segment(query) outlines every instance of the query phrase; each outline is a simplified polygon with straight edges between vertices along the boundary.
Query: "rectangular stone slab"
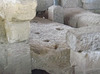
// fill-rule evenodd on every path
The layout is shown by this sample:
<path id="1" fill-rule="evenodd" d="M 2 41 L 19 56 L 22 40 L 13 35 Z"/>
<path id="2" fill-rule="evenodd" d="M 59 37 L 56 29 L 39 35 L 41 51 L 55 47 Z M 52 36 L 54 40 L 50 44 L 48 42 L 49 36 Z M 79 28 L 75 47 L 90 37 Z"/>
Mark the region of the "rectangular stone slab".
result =
<path id="1" fill-rule="evenodd" d="M 78 52 L 89 50 L 96 50 L 100 49 L 100 26 L 89 26 L 91 27 L 86 27 L 73 29 L 68 31 L 67 34 L 67 42 L 71 49 L 75 51 L 80 51 Z"/>
<path id="2" fill-rule="evenodd" d="M 29 21 L 25 21 L 23 22 L 6 22 L 5 26 L 7 38 L 9 43 L 17 42 L 27 40 L 29 36 L 30 30 L 30 22 Z"/>
<path id="3" fill-rule="evenodd" d="M 24 42 L 20 43 L 16 43 L 10 44 L 1 44 L 0 47 L 0 70 L 1 68 L 0 72 L 3 72 L 0 74 L 31 74 L 31 60 L 30 53 L 30 49 L 29 45 Z"/>
<path id="4" fill-rule="evenodd" d="M 82 52 L 83 53 L 72 51 L 74 50 L 71 50 L 70 59 L 71 65 L 75 65 L 75 69 L 76 73 L 74 74 L 100 74 L 100 50 L 96 51 Z"/>

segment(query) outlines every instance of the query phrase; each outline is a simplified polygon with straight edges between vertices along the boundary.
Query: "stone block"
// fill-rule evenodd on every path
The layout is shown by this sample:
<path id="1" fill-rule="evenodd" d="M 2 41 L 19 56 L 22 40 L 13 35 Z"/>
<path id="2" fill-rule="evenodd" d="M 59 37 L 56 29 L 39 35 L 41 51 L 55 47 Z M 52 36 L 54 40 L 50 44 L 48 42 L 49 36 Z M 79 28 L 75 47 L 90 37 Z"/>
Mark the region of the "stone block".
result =
<path id="1" fill-rule="evenodd" d="M 76 52 L 72 50 L 71 49 L 70 59 L 71 65 L 75 65 L 75 69 L 76 73 L 74 74 L 100 74 L 100 51 L 99 50 L 95 51 L 82 52 L 80 53 L 81 52 Z"/>
<path id="2" fill-rule="evenodd" d="M 53 0 L 37 0 L 37 5 L 38 3 L 37 10 L 38 11 L 44 11 L 48 9 L 49 7 L 53 5 Z"/>
<path id="3" fill-rule="evenodd" d="M 30 23 L 29 21 L 34 18 L 36 14 L 36 10 L 37 4 L 36 0 L 3 0 L 5 1 L 1 0 L 0 3 L 0 43 L 7 42 L 11 43 L 16 42 L 27 40 L 29 35 L 30 27 Z"/>
<path id="4" fill-rule="evenodd" d="M 4 10 L 5 15 L 6 15 L 5 19 L 8 21 L 14 21 L 12 20 L 17 21 L 24 21 L 22 20 L 26 21 L 24 20 L 29 20 L 29 21 L 35 17 L 37 4 L 36 0 L 24 0 L 26 1 L 22 0 L 17 1 L 19 0 L 12 1 L 14 0 L 6 0 L 4 4 L 5 5 Z"/>
<path id="5" fill-rule="evenodd" d="M 0 70 L 1 68 L 0 72 L 3 72 L 0 74 L 31 74 L 31 60 L 30 53 L 30 49 L 29 45 L 23 42 L 22 43 L 18 43 L 8 44 L 0 44 L 0 52 L 1 50 L 0 55 Z"/>
<path id="6" fill-rule="evenodd" d="M 100 49 L 100 26 L 89 26 L 91 27 L 86 27 L 75 29 L 69 30 L 67 33 L 67 42 L 71 49 L 77 51 L 82 52 L 83 51 L 92 50 L 96 50 Z"/>
<path id="7" fill-rule="evenodd" d="M 70 21 L 73 16 L 74 18 L 74 16 L 84 12 L 85 12 L 87 11 L 81 8 L 77 7 L 78 8 L 64 8 L 64 24 L 68 25 L 70 26 L 72 26 L 68 24 L 70 24 Z"/>
<path id="8" fill-rule="evenodd" d="M 48 8 L 48 19 L 52 20 L 52 21 L 60 23 L 64 23 L 64 15 L 63 11 L 64 11 L 62 7 L 54 5 Z"/>
<path id="9" fill-rule="evenodd" d="M 28 21 L 24 21 L 26 22 L 9 22 L 5 23 L 5 26 L 7 38 L 9 43 L 11 43 L 23 41 L 28 39 L 29 38 L 30 28 L 30 22 Z"/>
<path id="10" fill-rule="evenodd" d="M 81 7 L 82 5 L 82 4 L 81 0 L 61 0 L 61 6 L 65 8 L 72 8 Z"/>
<path id="11" fill-rule="evenodd" d="M 88 26 L 95 26 L 100 24 L 99 19 L 100 21 L 100 15 L 98 14 L 87 11 L 88 12 L 84 12 L 76 15 L 71 18 L 70 17 L 69 24 L 69 25 L 76 28 Z"/>
<path id="12" fill-rule="evenodd" d="M 70 63 L 70 51 L 69 46 L 66 45 L 68 45 L 66 41 L 66 31 L 67 33 L 68 29 L 72 29 L 72 28 L 63 24 L 55 23 L 56 22 L 51 22 L 47 20 L 43 19 L 41 19 L 37 18 L 39 19 L 33 19 L 38 22 L 36 23 L 30 23 L 32 24 L 31 26 L 30 45 L 31 49 L 32 63 L 32 67 L 33 71 L 35 69 L 39 69 L 44 70 L 51 74 L 69 74 L 68 71 L 69 73 Z"/>
<path id="13" fill-rule="evenodd" d="M 100 9 L 100 0 L 82 0 L 84 10 L 85 9 Z"/>

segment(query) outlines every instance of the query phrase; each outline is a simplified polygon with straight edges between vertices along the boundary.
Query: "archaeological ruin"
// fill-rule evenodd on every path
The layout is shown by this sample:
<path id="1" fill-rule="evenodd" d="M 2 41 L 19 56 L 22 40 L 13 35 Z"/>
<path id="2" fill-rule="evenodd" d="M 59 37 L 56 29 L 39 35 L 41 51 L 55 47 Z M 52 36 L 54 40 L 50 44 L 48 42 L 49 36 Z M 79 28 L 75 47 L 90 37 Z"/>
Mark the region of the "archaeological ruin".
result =
<path id="1" fill-rule="evenodd" d="M 0 0 L 0 74 L 100 74 L 100 0 Z"/>

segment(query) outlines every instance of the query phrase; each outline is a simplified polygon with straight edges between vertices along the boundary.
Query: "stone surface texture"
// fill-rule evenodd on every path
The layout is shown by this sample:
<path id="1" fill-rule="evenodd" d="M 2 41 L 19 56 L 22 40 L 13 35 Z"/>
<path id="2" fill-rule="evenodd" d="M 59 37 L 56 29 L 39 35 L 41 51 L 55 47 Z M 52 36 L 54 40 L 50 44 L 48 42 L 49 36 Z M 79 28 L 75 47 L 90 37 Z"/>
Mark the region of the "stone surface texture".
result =
<path id="1" fill-rule="evenodd" d="M 98 50 L 100 47 L 100 26 L 91 26 L 89 27 L 85 27 L 77 29 L 69 30 L 67 33 L 67 42 L 71 48 L 73 50 L 81 52 L 81 51 L 92 50 Z"/>
<path id="2" fill-rule="evenodd" d="M 82 5 L 82 4 L 81 0 L 61 0 L 61 6 L 65 8 L 70 8 L 81 7 Z"/>
<path id="3" fill-rule="evenodd" d="M 6 44 L 0 44 L 0 74 L 31 74 L 31 64 L 30 49 L 29 44 L 25 43 L 26 42 L 22 42 L 20 43 Z"/>
<path id="4" fill-rule="evenodd" d="M 31 22 L 31 28 L 30 43 L 31 48 L 32 62 L 32 69 L 39 69 L 46 70 L 48 73 L 53 74 L 69 74 L 70 63 L 69 59 L 70 61 L 70 50 L 66 41 L 66 34 L 68 30 L 68 29 L 72 29 L 71 27 L 61 24 L 49 21 L 44 19 L 45 20 L 37 18 L 35 19 L 34 20 L 32 24 Z"/>
<path id="5" fill-rule="evenodd" d="M 30 23 L 29 21 L 35 17 L 36 13 L 36 8 L 37 4 L 36 0 L 24 0 L 26 1 L 22 0 L 0 0 L 0 22 L 1 20 L 0 27 L 1 25 L 0 30 L 1 30 L 0 35 L 0 39 L 1 37 L 0 41 L 3 42 L 5 42 L 5 40 L 8 40 L 9 43 L 17 42 L 22 41 L 28 39 L 30 27 Z M 24 28 L 21 28 L 22 27 Z"/>
<path id="6" fill-rule="evenodd" d="M 64 23 L 64 15 L 63 11 L 64 11 L 62 7 L 60 6 L 54 5 L 48 8 L 48 19 L 52 20 L 52 21 L 60 23 Z"/>
<path id="7" fill-rule="evenodd" d="M 82 0 L 84 10 L 85 9 L 100 9 L 100 0 Z"/>
<path id="8" fill-rule="evenodd" d="M 48 7 L 52 6 L 53 4 L 53 0 L 37 0 L 37 5 L 38 3 L 37 10 L 38 11 L 44 11 L 48 9 Z"/>
<path id="9" fill-rule="evenodd" d="M 71 26 L 77 28 L 82 27 L 91 26 L 100 25 L 100 15 L 98 14 L 96 14 L 88 11 L 86 12 L 85 12 L 75 15 L 71 18 L 70 17 L 69 24 Z"/>
<path id="10" fill-rule="evenodd" d="M 99 50 L 95 51 L 82 52 L 80 53 L 81 52 L 76 52 L 72 50 L 71 51 L 70 57 L 72 57 L 70 59 L 71 65 L 75 65 L 76 74 L 100 74 L 100 51 Z"/>

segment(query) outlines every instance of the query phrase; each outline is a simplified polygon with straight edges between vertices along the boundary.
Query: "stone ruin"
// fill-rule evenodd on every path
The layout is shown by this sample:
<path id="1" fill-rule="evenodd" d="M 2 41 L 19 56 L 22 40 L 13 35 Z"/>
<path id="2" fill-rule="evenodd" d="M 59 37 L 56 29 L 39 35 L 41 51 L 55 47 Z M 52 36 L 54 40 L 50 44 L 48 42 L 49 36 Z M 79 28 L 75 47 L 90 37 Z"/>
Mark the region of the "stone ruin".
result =
<path id="1" fill-rule="evenodd" d="M 100 1 L 98 0 L 93 1 L 85 0 L 58 0 L 60 1 L 59 5 L 54 6 L 56 5 L 50 6 L 53 4 L 53 0 L 0 0 L 0 74 L 100 74 L 100 17 L 99 10 Z M 44 15 L 48 16 L 48 19 L 42 18 L 37 17 L 35 13 L 39 11 L 47 11 L 46 15 L 45 13 Z"/>

